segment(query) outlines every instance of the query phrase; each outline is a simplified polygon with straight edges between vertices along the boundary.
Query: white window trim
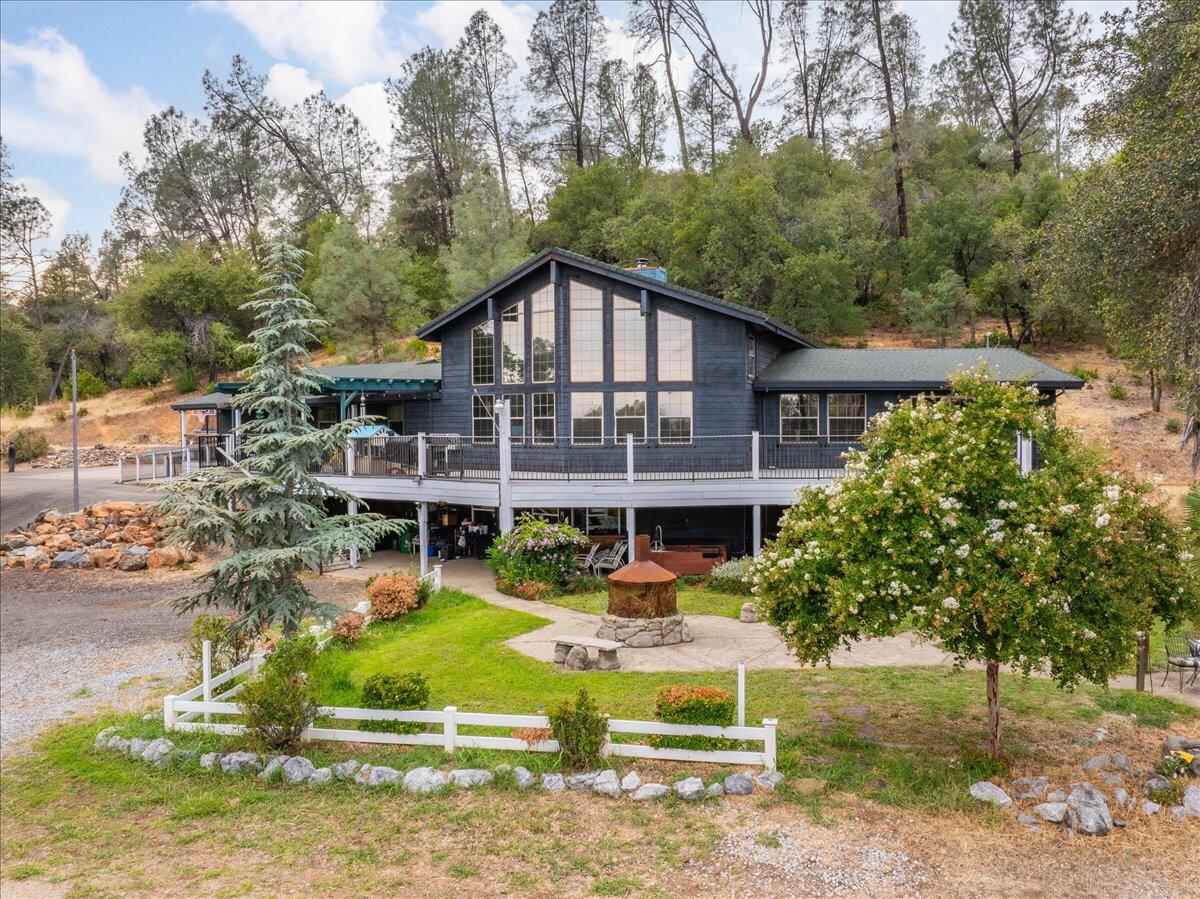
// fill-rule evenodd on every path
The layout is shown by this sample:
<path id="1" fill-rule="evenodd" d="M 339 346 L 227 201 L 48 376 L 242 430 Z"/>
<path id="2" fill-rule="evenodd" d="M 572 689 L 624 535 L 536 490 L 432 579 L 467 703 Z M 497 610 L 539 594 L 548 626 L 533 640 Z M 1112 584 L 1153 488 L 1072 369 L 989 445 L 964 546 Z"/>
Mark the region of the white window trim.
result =
<path id="1" fill-rule="evenodd" d="M 510 401 L 510 440 L 515 445 L 522 445 L 526 443 L 528 439 L 526 424 L 527 419 L 526 410 L 529 404 L 525 393 L 511 393 L 502 395 L 502 399 L 506 399 Z M 521 431 L 521 437 L 511 436 L 511 422 L 520 421 Z M 513 400 L 520 398 L 522 408 L 520 417 L 512 413 Z"/>
<path id="2" fill-rule="evenodd" d="M 695 320 L 689 316 L 663 309 L 655 309 L 655 342 L 656 376 L 658 383 L 677 384 L 691 384 L 695 383 L 696 363 L 695 343 L 696 331 Z M 667 378 L 663 376 L 662 339 L 662 324 L 664 316 L 678 319 L 688 322 L 690 327 L 689 353 L 691 373 L 689 377 L 681 379 L 675 378 Z"/>
<path id="3" fill-rule="evenodd" d="M 476 445 L 494 445 L 497 441 L 497 426 L 494 411 L 495 394 L 478 394 L 472 393 L 471 398 L 472 443 Z M 486 419 L 491 422 L 492 437 L 488 438 L 477 436 L 475 422 L 485 420 L 485 416 L 476 416 L 475 411 L 476 399 L 483 401 L 487 412 Z"/>
<path id="4" fill-rule="evenodd" d="M 840 392 L 836 393 L 827 393 L 825 407 L 826 437 L 829 443 L 847 444 L 860 442 L 862 437 L 866 430 L 869 417 L 867 411 L 867 394 L 863 392 Z M 861 397 L 863 406 L 863 429 L 858 435 L 853 437 L 835 436 L 830 425 L 831 421 L 830 411 L 832 404 L 830 400 L 835 396 Z M 846 417 L 838 416 L 839 420 Z"/>
<path id="5" fill-rule="evenodd" d="M 554 393 L 549 391 L 540 391 L 529 394 L 530 420 L 529 442 L 533 445 L 539 445 L 543 446 L 554 445 L 557 441 L 557 412 L 556 397 Z M 539 396 L 549 396 L 551 405 L 551 416 L 537 416 L 535 411 L 536 407 L 534 397 Z M 552 433 L 549 437 L 537 435 L 536 427 L 537 421 L 546 421 L 548 419 L 552 424 Z"/>
<path id="6" fill-rule="evenodd" d="M 619 408 L 617 397 L 621 394 L 636 394 L 642 397 L 643 412 L 640 417 L 643 425 L 643 437 L 639 439 L 635 437 L 633 441 L 635 445 L 646 445 L 649 439 L 648 428 L 648 410 L 649 400 L 648 391 L 618 391 L 613 393 L 613 429 L 614 441 L 623 445 L 627 438 L 619 432 L 618 419 L 637 420 L 640 416 L 632 415 L 619 416 L 617 413 Z"/>
<path id="7" fill-rule="evenodd" d="M 693 390 L 666 390 L 657 392 L 656 402 L 657 410 L 657 435 L 655 439 L 659 445 L 675 446 L 690 445 L 695 441 L 695 396 Z M 689 422 L 689 435 L 687 439 L 662 436 L 662 427 L 663 419 L 661 397 L 663 393 L 686 393 L 692 396 L 691 412 L 688 418 Z"/>
<path id="8" fill-rule="evenodd" d="M 817 443 L 821 440 L 820 426 L 821 422 L 820 403 L 820 393 L 798 392 L 794 393 L 780 393 L 778 405 L 779 428 L 778 432 L 780 442 L 786 444 L 812 444 Z M 817 406 L 816 415 L 810 417 L 816 421 L 817 434 L 810 436 L 784 435 L 784 409 L 783 396 L 805 396 L 816 396 Z M 801 420 L 811 418 L 808 416 L 790 416 Z"/>
<path id="9" fill-rule="evenodd" d="M 557 329 L 557 307 L 555 286 L 551 284 L 539 288 L 531 293 L 529 303 L 530 337 L 528 352 L 529 360 L 528 373 L 531 384 L 554 384 L 557 372 L 557 344 L 558 340 Z M 550 376 L 539 380 L 536 375 L 534 349 L 537 318 L 548 315 L 550 322 L 551 347 L 550 360 Z M 540 310 L 535 308 L 534 295 L 548 288 L 550 292 L 550 310 Z"/>
<path id="10" fill-rule="evenodd" d="M 495 383 L 496 369 L 495 355 L 496 343 L 496 333 L 495 323 L 489 319 L 471 328 L 469 340 L 471 386 L 489 386 Z M 489 326 L 491 327 L 491 335 L 492 345 L 491 360 L 492 378 L 488 380 L 477 380 L 476 367 L 477 360 L 475 350 L 475 333 Z"/>
<path id="11" fill-rule="evenodd" d="M 597 391 L 579 391 L 571 394 L 570 417 L 571 441 L 572 445 L 595 446 L 604 445 L 604 393 Z M 600 415 L 597 419 L 590 416 L 576 416 L 574 408 L 574 396 L 597 393 L 600 397 Z M 600 425 L 600 435 L 596 437 L 576 437 L 576 420 L 598 421 Z"/>

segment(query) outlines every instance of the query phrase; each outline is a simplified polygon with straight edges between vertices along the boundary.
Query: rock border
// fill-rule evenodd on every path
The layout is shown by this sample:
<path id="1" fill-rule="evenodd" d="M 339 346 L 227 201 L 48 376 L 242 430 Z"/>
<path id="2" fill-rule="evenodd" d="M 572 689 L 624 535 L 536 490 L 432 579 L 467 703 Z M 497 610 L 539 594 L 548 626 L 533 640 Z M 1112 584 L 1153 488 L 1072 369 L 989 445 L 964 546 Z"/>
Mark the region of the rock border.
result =
<path id="1" fill-rule="evenodd" d="M 110 726 L 98 732 L 93 742 L 93 750 L 121 754 L 161 768 L 191 763 L 214 773 L 255 776 L 258 780 L 294 785 L 316 785 L 343 782 L 368 787 L 390 786 L 417 795 L 476 789 L 499 783 L 511 783 L 522 793 L 540 784 L 540 793 L 575 791 L 613 799 L 640 802 L 676 795 L 683 801 L 692 802 L 729 795 L 751 795 L 757 791 L 774 792 L 786 779 L 777 770 L 748 771 L 720 775 L 707 785 L 697 776 L 681 778 L 670 785 L 643 781 L 634 769 L 620 776 L 614 768 L 572 774 L 546 773 L 539 778 L 525 767 L 500 764 L 493 769 L 455 768 L 447 772 L 426 765 L 406 772 L 388 766 L 363 764 L 352 758 L 319 769 L 306 757 L 281 754 L 259 754 L 245 750 L 201 753 L 195 750 L 177 748 L 169 737 L 150 739 L 125 737 L 120 726 Z"/>

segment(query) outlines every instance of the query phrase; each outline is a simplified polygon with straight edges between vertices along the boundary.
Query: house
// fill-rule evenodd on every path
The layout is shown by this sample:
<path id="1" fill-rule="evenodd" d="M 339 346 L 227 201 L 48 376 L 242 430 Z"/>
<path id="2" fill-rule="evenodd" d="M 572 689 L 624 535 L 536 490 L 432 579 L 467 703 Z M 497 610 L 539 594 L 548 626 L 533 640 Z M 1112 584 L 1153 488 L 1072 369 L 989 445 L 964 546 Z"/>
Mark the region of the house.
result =
<path id="1" fill-rule="evenodd" d="M 1060 390 L 1081 388 L 1083 381 L 1013 349 L 872 350 L 828 348 L 757 311 L 670 283 L 665 272 L 644 262 L 628 270 L 553 247 L 540 252 L 497 281 L 423 327 L 417 336 L 441 344 L 441 360 L 321 367 L 328 381 L 321 395 L 310 399 L 318 425 L 356 414 L 377 415 L 387 430 L 355 437 L 353 450 L 327 462 L 320 475 L 369 501 L 374 510 L 419 519 L 422 545 L 450 542 L 464 523 L 473 536 L 507 530 L 522 511 L 571 520 L 600 542 L 648 532 L 677 551 L 681 566 L 705 570 L 721 558 L 755 552 L 799 489 L 827 483 L 842 474 L 845 449 L 856 445 L 872 416 L 904 397 L 945 390 L 951 373 L 984 362 L 1000 381 L 1029 380 L 1051 404 Z M 227 400 L 238 384 L 218 384 L 216 393 L 178 403 L 186 443 L 195 444 L 197 464 L 226 460 L 237 452 L 230 433 L 238 421 Z M 189 439 L 186 414 L 204 409 L 206 431 Z"/>

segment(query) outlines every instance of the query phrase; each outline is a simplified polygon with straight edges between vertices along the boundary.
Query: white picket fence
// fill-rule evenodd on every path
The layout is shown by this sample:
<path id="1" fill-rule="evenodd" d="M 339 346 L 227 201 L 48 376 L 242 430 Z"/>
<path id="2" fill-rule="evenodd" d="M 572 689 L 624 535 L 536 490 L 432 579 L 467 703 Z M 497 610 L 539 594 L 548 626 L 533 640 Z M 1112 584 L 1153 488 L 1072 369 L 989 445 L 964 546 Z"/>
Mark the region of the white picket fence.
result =
<path id="1" fill-rule="evenodd" d="M 559 752 L 559 743 L 551 739 L 532 743 L 510 736 L 462 733 L 459 728 L 550 729 L 549 719 L 546 715 L 462 712 L 452 705 L 440 710 L 388 710 L 333 706 L 319 708 L 319 717 L 339 721 L 393 721 L 433 726 L 439 729 L 411 735 L 332 727 L 310 727 L 303 732 L 301 739 L 383 744 L 441 746 L 448 754 L 464 748 L 549 752 Z M 609 718 L 602 755 L 717 764 L 758 765 L 773 771 L 777 763 L 776 718 L 763 718 L 761 726 L 733 726 L 685 725 L 660 722 Z M 210 651 L 206 641 L 202 683 L 181 694 L 164 696 L 164 725 L 168 731 L 209 731 L 226 735 L 242 734 L 246 727 L 235 722 L 212 722 L 212 715 L 239 716 L 242 712 L 232 700 L 242 683 L 228 684 L 244 675 L 252 674 L 264 662 L 261 654 L 218 675 L 212 676 Z M 703 750 L 657 747 L 641 743 L 613 741 L 614 735 L 697 736 L 763 744 L 761 750 Z M 331 624 L 311 627 L 321 649 L 329 642 Z M 441 584 L 441 566 L 435 566 L 425 577 L 437 590 Z M 744 721 L 743 688 L 740 676 L 738 722 Z M 362 603 L 355 609 L 365 614 L 370 604 Z"/>

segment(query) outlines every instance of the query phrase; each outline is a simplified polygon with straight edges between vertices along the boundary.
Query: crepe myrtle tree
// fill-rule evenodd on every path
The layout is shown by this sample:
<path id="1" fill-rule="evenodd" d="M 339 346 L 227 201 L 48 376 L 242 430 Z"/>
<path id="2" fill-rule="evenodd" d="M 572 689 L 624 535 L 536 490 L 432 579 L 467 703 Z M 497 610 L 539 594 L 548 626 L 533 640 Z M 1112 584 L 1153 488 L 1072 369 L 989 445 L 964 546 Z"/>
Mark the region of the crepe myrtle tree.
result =
<path id="1" fill-rule="evenodd" d="M 782 518 L 779 534 L 753 566 L 752 588 L 763 611 L 803 662 L 825 661 L 840 643 L 893 634 L 908 620 L 919 635 L 940 642 L 962 666 L 972 661 L 986 665 L 989 752 L 999 758 L 1002 746 L 998 678 L 1001 664 L 1024 674 L 1043 670 L 1066 689 L 1084 680 L 1103 684 L 1129 660 L 1138 634 L 1156 615 L 1171 625 L 1200 609 L 1200 590 L 1180 533 L 1160 508 L 1147 502 L 1147 487 L 1103 468 L 1101 457 L 1056 423 L 1034 387 L 997 384 L 981 369 L 952 376 L 949 395 L 904 401 L 875 417 L 860 450 L 850 452 L 844 479 L 825 488 L 806 490 Z M 1040 465 L 1023 476 L 1014 451 L 1018 432 L 1035 439 Z"/>
<path id="2" fill-rule="evenodd" d="M 351 433 L 369 419 L 351 419 L 320 430 L 314 425 L 305 397 L 318 393 L 325 378 L 313 370 L 307 347 L 316 343 L 315 332 L 326 323 L 313 317 L 314 307 L 298 288 L 306 252 L 282 242 L 268 247 L 260 280 L 263 286 L 244 307 L 258 321 L 248 346 L 257 360 L 244 374 L 248 384 L 231 401 L 244 415 L 239 430 L 243 455 L 240 465 L 207 470 L 169 482 L 158 505 L 177 542 L 195 551 L 210 548 L 227 554 L 199 579 L 205 588 L 174 603 L 180 612 L 202 607 L 225 607 L 238 612 L 232 629 L 254 632 L 278 623 L 287 637 L 296 633 L 304 617 L 336 615 L 340 608 L 316 601 L 300 577 L 306 568 L 325 564 L 353 547 L 368 551 L 380 538 L 411 528 L 411 522 L 388 520 L 379 514 L 334 515 L 327 512 L 328 502 L 362 502 L 355 495 L 322 482 L 311 474 L 323 460 L 346 446 Z"/>

